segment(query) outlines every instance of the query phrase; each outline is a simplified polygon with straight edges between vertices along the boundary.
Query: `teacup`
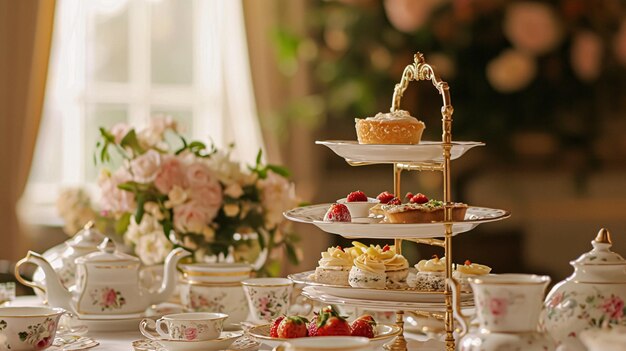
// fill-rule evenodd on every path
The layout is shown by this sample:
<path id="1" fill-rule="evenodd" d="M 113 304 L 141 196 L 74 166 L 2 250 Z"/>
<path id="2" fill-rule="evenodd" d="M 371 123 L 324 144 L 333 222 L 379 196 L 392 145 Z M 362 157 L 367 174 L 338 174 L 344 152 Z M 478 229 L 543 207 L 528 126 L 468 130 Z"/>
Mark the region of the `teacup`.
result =
<path id="1" fill-rule="evenodd" d="M 66 311 L 60 308 L 38 307 L 0 307 L 0 349 L 16 351 L 43 350 L 51 346 L 55 338 L 58 324 L 60 318 Z"/>
<path id="2" fill-rule="evenodd" d="M 299 338 L 290 340 L 282 345 L 285 351 L 314 351 L 333 350 L 362 351 L 371 350 L 369 339 L 364 337 L 332 336 L 327 337 L 311 338 Z"/>
<path id="3" fill-rule="evenodd" d="M 259 324 L 264 324 L 279 316 L 288 314 L 293 284 L 290 279 L 282 278 L 255 278 L 246 280 L 242 282 L 250 311 L 250 321 Z"/>
<path id="4" fill-rule="evenodd" d="M 221 313 L 209 313 L 197 312 L 195 313 L 182 313 L 166 315 L 159 319 L 155 322 L 150 319 L 143 319 L 140 324 L 140 330 L 143 335 L 152 339 L 158 339 L 160 338 L 170 340 L 193 341 L 205 341 L 215 339 L 219 337 L 223 329 L 223 324 L 228 315 Z M 159 336 L 156 336 L 147 329 L 155 329 Z"/>

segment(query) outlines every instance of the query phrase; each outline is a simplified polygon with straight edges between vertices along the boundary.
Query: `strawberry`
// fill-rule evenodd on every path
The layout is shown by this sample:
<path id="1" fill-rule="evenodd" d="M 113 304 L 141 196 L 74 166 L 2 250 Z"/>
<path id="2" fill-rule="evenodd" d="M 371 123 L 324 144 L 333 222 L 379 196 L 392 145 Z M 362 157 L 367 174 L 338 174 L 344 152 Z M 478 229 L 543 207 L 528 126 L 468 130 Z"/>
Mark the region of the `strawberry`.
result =
<path id="1" fill-rule="evenodd" d="M 368 200 L 367 196 L 361 191 L 356 191 L 348 194 L 346 200 L 348 202 L 367 202 Z"/>
<path id="2" fill-rule="evenodd" d="M 375 335 L 374 327 L 376 326 L 376 323 L 372 316 L 364 315 L 352 322 L 351 327 L 351 336 L 360 336 L 369 338 L 373 338 Z"/>
<path id="3" fill-rule="evenodd" d="M 277 338 L 297 338 L 304 337 L 308 336 L 307 326 L 308 320 L 302 317 L 296 316 L 290 316 L 283 319 L 278 326 L 277 331 Z"/>
<path id="4" fill-rule="evenodd" d="M 382 249 L 382 252 L 385 252 L 390 250 L 391 249 L 389 245 L 386 244 Z"/>
<path id="5" fill-rule="evenodd" d="M 272 337 L 277 338 L 278 336 L 277 331 L 278 327 L 281 322 L 285 317 L 283 316 L 279 316 L 281 317 L 278 317 L 271 322 L 271 324 L 269 336 Z"/>
<path id="6" fill-rule="evenodd" d="M 418 193 L 410 198 L 410 202 L 413 203 L 419 204 L 423 204 L 429 201 L 429 200 L 424 194 L 420 193 Z"/>
<path id="7" fill-rule="evenodd" d="M 406 199 L 410 201 L 414 195 L 413 193 L 409 192 L 407 192 L 405 196 Z"/>
<path id="8" fill-rule="evenodd" d="M 334 203 L 330 207 L 324 217 L 324 221 L 351 222 L 351 216 L 349 211 L 347 207 L 343 204 Z"/>
<path id="9" fill-rule="evenodd" d="M 472 264 L 470 260 L 468 259 L 464 262 L 465 263 L 463 264 L 468 266 Z"/>
<path id="10" fill-rule="evenodd" d="M 386 204 L 395 197 L 394 194 L 389 193 L 389 192 L 386 191 L 381 193 L 376 197 L 378 199 L 381 204 Z"/>
<path id="11" fill-rule="evenodd" d="M 315 336 L 317 336 L 317 317 L 318 319 L 317 312 L 316 312 L 314 316 L 308 325 L 308 335 L 312 337 Z"/>
<path id="12" fill-rule="evenodd" d="M 332 306 L 328 306 L 321 311 L 317 318 L 317 327 L 316 336 L 351 336 L 351 331 L 350 324 L 342 317 L 338 313 Z"/>
<path id="13" fill-rule="evenodd" d="M 400 199 L 399 199 L 395 197 L 394 198 L 388 201 L 387 204 L 390 205 L 400 205 L 402 204 Z"/>

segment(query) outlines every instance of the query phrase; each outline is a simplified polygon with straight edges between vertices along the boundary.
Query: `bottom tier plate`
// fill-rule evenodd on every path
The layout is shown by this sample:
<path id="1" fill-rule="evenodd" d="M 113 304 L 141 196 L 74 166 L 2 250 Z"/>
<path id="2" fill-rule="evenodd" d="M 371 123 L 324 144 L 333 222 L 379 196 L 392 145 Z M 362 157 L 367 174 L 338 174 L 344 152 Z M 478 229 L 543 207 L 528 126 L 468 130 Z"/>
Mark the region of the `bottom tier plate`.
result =
<path id="1" fill-rule="evenodd" d="M 376 311 L 404 311 L 411 310 L 431 312 L 444 312 L 446 307 L 444 301 L 436 302 L 414 302 L 392 301 L 381 299 L 375 299 L 371 297 L 367 298 L 353 298 L 339 297 L 325 292 L 318 286 L 307 286 L 302 290 L 302 295 L 312 300 L 330 304 L 337 304 L 363 308 Z M 461 301 L 461 307 L 474 307 L 473 300 Z"/>

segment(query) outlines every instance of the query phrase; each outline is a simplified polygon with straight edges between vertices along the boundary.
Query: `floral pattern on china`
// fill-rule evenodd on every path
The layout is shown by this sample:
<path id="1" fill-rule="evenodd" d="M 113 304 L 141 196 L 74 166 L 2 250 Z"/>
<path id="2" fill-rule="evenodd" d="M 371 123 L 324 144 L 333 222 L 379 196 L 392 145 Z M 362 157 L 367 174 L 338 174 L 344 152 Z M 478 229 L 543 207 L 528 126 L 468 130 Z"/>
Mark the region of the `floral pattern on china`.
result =
<path id="1" fill-rule="evenodd" d="M 548 295 L 545 301 L 545 311 L 542 322 L 546 329 L 563 349 L 569 351 L 582 351 L 587 350 L 579 338 L 582 331 L 607 326 L 626 326 L 626 309 L 624 303 L 626 299 L 626 260 L 618 254 L 610 250 L 612 243 L 610 233 L 603 227 L 592 242 L 593 249 L 570 263 L 574 268 L 574 273 L 565 280 L 555 285 Z"/>
<path id="2" fill-rule="evenodd" d="M 104 287 L 102 288 L 97 288 L 93 290 L 89 294 L 92 300 L 92 304 L 100 307 L 102 311 L 109 310 L 114 310 L 122 308 L 122 306 L 126 304 L 126 301 L 121 292 L 112 288 L 108 287 Z"/>
<path id="3" fill-rule="evenodd" d="M 55 319 L 51 318 L 47 318 L 41 323 L 27 326 L 25 330 L 18 332 L 19 340 L 31 345 L 36 349 L 44 349 L 52 345 L 56 327 Z M 11 346 L 4 335 L 0 335 L 0 340 L 2 348 L 3 349 L 11 350 Z M 0 320 L 0 332 L 7 328 L 8 324 L 5 320 Z"/>
<path id="4" fill-rule="evenodd" d="M 197 340 L 199 334 L 203 333 L 209 329 L 209 325 L 202 323 L 194 323 L 190 325 L 181 324 L 181 325 L 172 326 L 170 332 L 173 339 L 182 340 L 192 341 Z M 215 333 L 219 334 L 219 331 L 216 330 Z"/>
<path id="5" fill-rule="evenodd" d="M 258 290 L 253 287 L 248 287 L 249 295 L 252 302 L 255 308 L 257 315 L 256 317 L 261 320 L 269 320 L 277 317 L 285 312 L 285 306 L 288 302 L 290 298 L 290 290 L 285 289 L 278 291 Z"/>

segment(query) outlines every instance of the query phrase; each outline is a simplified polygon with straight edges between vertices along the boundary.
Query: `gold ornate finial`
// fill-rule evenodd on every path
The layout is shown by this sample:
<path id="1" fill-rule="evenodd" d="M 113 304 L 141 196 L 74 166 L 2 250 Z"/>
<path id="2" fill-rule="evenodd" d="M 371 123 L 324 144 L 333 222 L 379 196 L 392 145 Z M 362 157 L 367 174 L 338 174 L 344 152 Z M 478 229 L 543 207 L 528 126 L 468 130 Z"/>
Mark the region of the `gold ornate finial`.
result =
<path id="1" fill-rule="evenodd" d="M 84 225 L 84 229 L 87 230 L 88 230 L 94 227 L 94 222 L 90 220 L 91 221 L 89 221 Z"/>
<path id="2" fill-rule="evenodd" d="M 595 239 L 594 240 L 595 242 L 600 243 L 612 244 L 610 233 L 606 228 L 602 228 L 598 233 Z"/>

